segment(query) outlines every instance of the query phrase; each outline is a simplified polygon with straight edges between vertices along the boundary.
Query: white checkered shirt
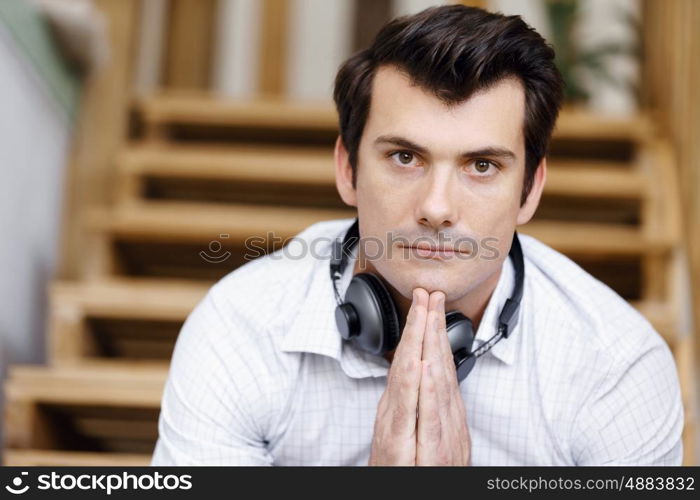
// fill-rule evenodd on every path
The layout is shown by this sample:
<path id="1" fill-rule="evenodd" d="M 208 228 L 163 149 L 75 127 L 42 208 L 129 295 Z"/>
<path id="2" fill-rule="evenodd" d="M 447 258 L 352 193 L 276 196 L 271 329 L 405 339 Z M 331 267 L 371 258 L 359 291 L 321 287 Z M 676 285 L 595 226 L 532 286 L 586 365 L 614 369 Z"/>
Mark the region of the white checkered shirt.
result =
<path id="1" fill-rule="evenodd" d="M 386 385 L 389 363 L 382 357 L 364 353 L 341 339 L 333 316 L 336 304 L 329 273 L 329 263 L 330 241 L 345 234 L 353 218 L 320 222 L 301 232 L 288 247 L 247 263 L 219 281 L 188 317 L 177 340 L 162 401 L 158 438 L 151 465 L 363 465 L 368 463 L 377 405 Z M 525 280 L 518 327 L 477 361 L 476 366 L 461 386 L 472 443 L 472 465 L 681 465 L 683 410 L 674 359 L 664 340 L 633 307 L 566 257 L 533 238 L 520 234 L 525 264 Z M 510 258 L 505 260 L 502 274 L 477 329 L 476 340 L 485 341 L 495 333 L 498 313 L 513 289 L 514 271 Z M 302 243 L 325 237 L 325 243 L 316 245 L 316 254 L 301 257 Z M 350 260 L 339 286 L 342 297 L 352 275 L 354 259 Z"/>

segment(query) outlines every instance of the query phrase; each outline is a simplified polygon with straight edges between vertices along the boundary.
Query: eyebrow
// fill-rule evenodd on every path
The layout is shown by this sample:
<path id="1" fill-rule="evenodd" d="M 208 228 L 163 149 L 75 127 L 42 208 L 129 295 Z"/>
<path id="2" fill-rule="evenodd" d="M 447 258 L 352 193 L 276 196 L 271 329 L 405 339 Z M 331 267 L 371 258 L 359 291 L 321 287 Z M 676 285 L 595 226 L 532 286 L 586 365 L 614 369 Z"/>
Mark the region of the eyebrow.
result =
<path id="1" fill-rule="evenodd" d="M 496 146 L 489 146 L 474 150 L 461 152 L 458 156 L 463 159 L 478 157 L 492 157 L 511 160 L 515 160 L 517 155 L 507 148 Z M 413 150 L 418 153 L 425 156 L 429 156 L 429 152 L 427 148 L 402 137 L 398 136 L 391 136 L 383 135 L 374 140 L 374 145 L 387 144 L 391 144 Z"/>

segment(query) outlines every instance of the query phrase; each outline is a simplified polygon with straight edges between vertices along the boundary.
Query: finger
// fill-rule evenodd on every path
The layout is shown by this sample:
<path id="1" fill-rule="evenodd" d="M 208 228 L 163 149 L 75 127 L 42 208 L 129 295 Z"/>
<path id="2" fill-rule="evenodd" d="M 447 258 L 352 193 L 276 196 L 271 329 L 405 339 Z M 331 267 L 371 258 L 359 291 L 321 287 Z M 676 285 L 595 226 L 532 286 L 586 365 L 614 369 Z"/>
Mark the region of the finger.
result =
<path id="1" fill-rule="evenodd" d="M 466 425 L 466 410 L 459 385 L 452 350 L 450 345 L 444 320 L 438 332 L 437 340 L 441 353 L 441 357 L 442 361 L 441 365 L 444 369 L 444 386 L 449 398 L 449 403 L 447 403 L 448 413 L 447 418 L 451 425 L 456 425 L 460 427 Z"/>
<path id="2" fill-rule="evenodd" d="M 453 389 L 449 377 L 454 375 L 454 361 L 445 357 L 441 342 L 441 335 L 446 335 L 444 307 L 445 296 L 443 292 L 438 291 L 431 294 L 431 307 L 423 346 L 424 359 L 430 362 L 432 369 L 432 379 L 436 386 L 437 397 L 440 408 L 440 417 L 445 425 L 451 411 L 451 400 L 454 396 L 452 392 Z"/>
<path id="3" fill-rule="evenodd" d="M 451 382 L 450 377 L 456 377 L 453 358 L 446 355 L 442 342 L 447 341 L 445 317 L 445 293 L 438 291 L 431 293 L 431 305 L 426 333 L 423 346 L 423 359 L 431 361 L 434 368 L 434 380 L 439 384 L 438 388 L 442 397 L 449 396 L 449 392 L 453 389 Z M 451 351 L 448 344 L 448 350 L 451 354 Z"/>
<path id="4" fill-rule="evenodd" d="M 438 330 L 437 341 L 440 352 L 440 356 L 442 361 L 442 365 L 445 369 L 445 375 L 447 384 L 449 389 L 454 391 L 459 392 L 459 383 L 458 383 L 454 359 L 447 332 L 444 316 Z"/>
<path id="5" fill-rule="evenodd" d="M 428 311 L 429 299 L 428 293 L 425 289 L 418 287 L 413 290 L 413 298 L 401 336 L 400 340 L 395 352 L 394 357 L 407 353 L 408 356 L 415 357 L 420 359 L 424 334 L 426 325 Z"/>
<path id="6" fill-rule="evenodd" d="M 429 362 L 422 362 L 423 366 L 419 394 L 417 433 L 417 440 L 416 457 L 418 465 L 431 465 L 437 463 L 437 456 L 441 441 L 442 435 L 442 425 L 440 417 L 440 411 L 437 395 L 437 387 L 432 375 L 433 368 Z"/>
<path id="7" fill-rule="evenodd" d="M 394 355 L 389 372 L 387 390 L 389 394 L 388 413 L 393 431 L 402 435 L 412 435 L 415 431 L 416 414 L 418 403 L 418 394 L 421 376 L 421 365 L 422 341 L 424 334 L 427 312 L 427 292 L 423 289 L 417 288 L 414 292 L 414 298 L 401 339 Z"/>
<path id="8" fill-rule="evenodd" d="M 400 380 L 407 377 L 412 378 L 415 382 L 414 390 L 417 391 L 420 380 L 420 362 L 422 350 L 422 344 L 427 316 L 427 293 L 424 289 L 416 288 L 413 293 L 413 299 L 399 343 L 394 354 L 389 372 L 389 384 L 396 386 L 401 385 Z M 403 387 L 407 389 L 411 387 Z"/>
<path id="9" fill-rule="evenodd" d="M 415 435 L 419 393 L 421 376 L 420 359 L 395 357 L 392 363 L 392 368 L 386 391 L 388 396 L 386 404 L 385 420 L 390 429 L 390 435 L 407 438 Z"/>
<path id="10" fill-rule="evenodd" d="M 429 296 L 428 315 L 425 333 L 423 340 L 422 351 L 422 359 L 425 361 L 431 361 L 436 366 L 443 361 L 441 359 L 442 354 L 440 349 L 440 345 L 437 341 L 437 333 L 442 316 L 442 321 L 444 324 L 444 293 L 440 291 L 435 291 Z"/>
<path id="11" fill-rule="evenodd" d="M 446 330 L 439 334 L 439 342 L 443 353 L 444 379 L 444 391 L 447 395 L 449 402 L 445 405 L 448 409 L 447 414 L 447 420 L 460 426 L 465 425 L 466 421 L 466 411 L 456 372 L 455 365 L 448 339 Z"/>

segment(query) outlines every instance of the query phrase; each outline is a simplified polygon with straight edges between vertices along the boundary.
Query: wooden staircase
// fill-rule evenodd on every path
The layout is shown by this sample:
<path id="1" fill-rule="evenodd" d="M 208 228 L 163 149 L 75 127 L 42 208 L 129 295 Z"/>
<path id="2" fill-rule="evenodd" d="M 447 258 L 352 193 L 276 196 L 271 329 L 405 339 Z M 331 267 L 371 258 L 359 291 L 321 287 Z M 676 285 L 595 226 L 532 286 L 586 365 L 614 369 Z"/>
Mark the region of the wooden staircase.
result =
<path id="1" fill-rule="evenodd" d="M 158 411 L 172 348 L 183 321 L 214 281 L 251 259 L 251 237 L 257 237 L 255 248 L 269 252 L 316 221 L 354 216 L 354 210 L 344 206 L 335 189 L 332 148 L 337 132 L 337 118 L 330 104 L 269 101 L 232 102 L 195 94 L 165 94 L 136 102 L 139 137 L 115 158 L 117 203 L 110 210 L 90 212 L 83 223 L 91 238 L 85 253 L 85 280 L 55 283 L 50 290 L 49 367 L 12 366 L 7 384 L 5 465 L 147 465 L 157 436 Z M 685 464 L 692 464 L 692 339 L 678 323 L 681 294 L 677 279 L 684 260 L 679 254 L 680 218 L 674 166 L 666 144 L 656 139 L 646 116 L 616 121 L 566 109 L 561 116 L 552 145 L 545 194 L 535 220 L 518 229 L 568 255 L 627 299 L 652 322 L 669 344 L 677 360 L 688 421 L 684 432 Z"/>

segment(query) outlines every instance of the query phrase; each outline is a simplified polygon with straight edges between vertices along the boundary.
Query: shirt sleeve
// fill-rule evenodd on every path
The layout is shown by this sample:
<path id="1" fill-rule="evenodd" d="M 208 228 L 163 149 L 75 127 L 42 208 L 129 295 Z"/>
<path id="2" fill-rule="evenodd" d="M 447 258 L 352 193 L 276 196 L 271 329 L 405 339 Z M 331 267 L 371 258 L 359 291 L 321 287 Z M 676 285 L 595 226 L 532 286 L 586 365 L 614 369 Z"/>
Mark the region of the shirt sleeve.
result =
<path id="1" fill-rule="evenodd" d="M 665 343 L 658 341 L 639 351 L 638 355 L 626 359 L 613 361 L 607 375 L 581 409 L 573 427 L 573 453 L 577 465 L 681 465 L 683 450 L 681 437 L 684 419 L 679 381 L 673 356 Z"/>
<path id="2" fill-rule="evenodd" d="M 261 429 L 249 402 L 251 391 L 256 391 L 256 385 L 245 355 L 238 350 L 217 345 L 214 340 L 237 334 L 235 325 L 225 321 L 218 312 L 210 292 L 188 317 L 179 334 L 174 350 L 162 400 L 158 426 L 159 434 L 151 462 L 153 466 L 214 465 L 272 465 L 272 459 L 266 449 Z"/>

